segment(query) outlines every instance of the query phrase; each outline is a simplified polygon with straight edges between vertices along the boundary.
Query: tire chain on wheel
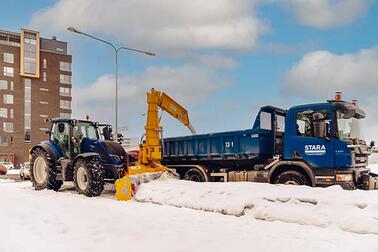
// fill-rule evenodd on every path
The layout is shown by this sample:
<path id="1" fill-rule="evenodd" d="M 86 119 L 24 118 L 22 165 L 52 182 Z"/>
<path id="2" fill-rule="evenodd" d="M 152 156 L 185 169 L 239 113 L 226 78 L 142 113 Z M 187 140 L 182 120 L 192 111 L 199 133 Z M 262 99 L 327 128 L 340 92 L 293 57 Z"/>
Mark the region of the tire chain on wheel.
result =
<path id="1" fill-rule="evenodd" d="M 30 164 L 30 178 L 32 182 L 33 186 L 36 190 L 42 190 L 48 188 L 46 189 L 57 191 L 61 188 L 63 182 L 56 179 L 57 174 L 57 170 L 54 162 L 50 156 L 47 152 L 40 148 L 36 148 L 32 153 L 32 156 Z M 42 184 L 38 184 L 34 178 L 34 165 L 35 159 L 40 156 L 43 157 L 44 161 L 45 160 L 48 167 L 46 181 Z"/>
<path id="2" fill-rule="evenodd" d="M 99 196 L 102 192 L 104 189 L 104 179 L 105 175 L 104 170 L 98 158 L 88 158 L 86 159 L 82 159 L 78 160 L 75 164 L 74 175 L 74 179 L 75 189 L 81 194 L 83 194 L 89 197 Z M 88 185 L 87 190 L 83 191 L 79 188 L 77 181 L 76 182 L 77 178 L 76 174 L 77 172 L 76 166 L 81 163 L 82 162 L 84 163 L 86 168 L 86 172 L 88 172 Z"/>

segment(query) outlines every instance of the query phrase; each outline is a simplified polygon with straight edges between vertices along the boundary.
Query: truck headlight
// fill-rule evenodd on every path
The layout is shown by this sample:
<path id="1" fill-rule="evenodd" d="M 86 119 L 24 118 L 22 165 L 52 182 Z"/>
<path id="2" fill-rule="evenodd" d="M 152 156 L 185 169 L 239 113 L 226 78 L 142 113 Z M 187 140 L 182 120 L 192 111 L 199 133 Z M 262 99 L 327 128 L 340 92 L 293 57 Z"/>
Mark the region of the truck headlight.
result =
<path id="1" fill-rule="evenodd" d="M 336 177 L 336 182 L 351 181 L 353 181 L 353 175 L 351 174 L 337 174 Z"/>

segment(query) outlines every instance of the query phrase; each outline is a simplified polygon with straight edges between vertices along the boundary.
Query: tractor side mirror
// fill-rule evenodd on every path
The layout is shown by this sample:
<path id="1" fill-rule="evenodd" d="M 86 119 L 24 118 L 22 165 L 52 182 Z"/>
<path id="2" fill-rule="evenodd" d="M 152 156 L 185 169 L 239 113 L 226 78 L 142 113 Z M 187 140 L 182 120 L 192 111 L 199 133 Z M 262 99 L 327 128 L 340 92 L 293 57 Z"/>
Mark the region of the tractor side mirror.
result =
<path id="1" fill-rule="evenodd" d="M 60 134 L 63 134 L 65 130 L 65 124 L 63 123 L 59 123 L 58 126 L 58 130 Z"/>
<path id="2" fill-rule="evenodd" d="M 371 141 L 370 144 L 371 149 L 372 148 L 375 147 L 375 141 Z"/>
<path id="3" fill-rule="evenodd" d="M 50 134 L 50 131 L 48 130 L 44 133 L 48 135 Z"/>
<path id="4" fill-rule="evenodd" d="M 109 127 L 107 126 L 103 128 L 103 135 L 105 140 L 113 141 L 111 140 L 113 140 L 112 137 L 112 129 Z"/>

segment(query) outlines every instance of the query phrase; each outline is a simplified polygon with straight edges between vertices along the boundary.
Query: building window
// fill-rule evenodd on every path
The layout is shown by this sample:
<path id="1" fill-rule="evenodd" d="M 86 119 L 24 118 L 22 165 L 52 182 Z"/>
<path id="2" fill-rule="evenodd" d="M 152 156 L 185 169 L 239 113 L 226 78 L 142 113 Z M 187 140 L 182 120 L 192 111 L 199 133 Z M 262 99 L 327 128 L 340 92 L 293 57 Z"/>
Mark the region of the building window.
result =
<path id="1" fill-rule="evenodd" d="M 8 81 L 6 80 L 0 80 L 0 90 L 7 90 L 8 88 Z"/>
<path id="2" fill-rule="evenodd" d="M 69 71 L 70 73 L 71 69 L 71 63 L 67 62 L 60 62 L 60 70 L 63 71 Z"/>
<path id="3" fill-rule="evenodd" d="M 63 109 L 71 109 L 71 101 L 67 100 L 60 100 L 60 108 Z"/>
<path id="4" fill-rule="evenodd" d="M 43 118 L 48 118 L 49 116 L 45 114 L 41 114 L 40 117 Z"/>
<path id="5" fill-rule="evenodd" d="M 12 90 L 13 92 L 14 88 L 14 82 L 12 81 L 10 81 L 10 90 Z"/>
<path id="6" fill-rule="evenodd" d="M 48 102 L 46 101 L 40 101 L 40 104 L 44 105 L 48 105 Z"/>
<path id="7" fill-rule="evenodd" d="M 64 87 L 60 87 L 60 96 L 64 96 L 69 97 L 71 93 L 71 89 L 69 88 Z"/>
<path id="8" fill-rule="evenodd" d="M 24 141 L 26 142 L 30 142 L 31 121 L 31 80 L 29 79 L 25 79 L 24 82 L 24 98 L 25 96 L 24 105 Z"/>
<path id="9" fill-rule="evenodd" d="M 39 58 L 40 54 L 39 49 L 39 33 L 37 32 L 30 31 L 26 30 L 22 30 L 21 33 L 21 65 L 20 63 L 21 71 L 21 75 L 31 76 L 39 78 Z"/>
<path id="10" fill-rule="evenodd" d="M 14 62 L 14 54 L 10 53 L 4 53 L 4 61 L 5 63 L 9 63 L 13 64 Z"/>
<path id="11" fill-rule="evenodd" d="M 46 72 L 43 72 L 43 81 L 46 82 L 47 80 L 47 76 Z"/>
<path id="12" fill-rule="evenodd" d="M 13 122 L 4 122 L 3 125 L 3 131 L 6 132 L 12 133 L 13 131 Z"/>
<path id="13" fill-rule="evenodd" d="M 5 136 L 0 136 L 0 146 L 7 146 L 7 137 Z"/>
<path id="14" fill-rule="evenodd" d="M 14 99 L 13 95 L 5 94 L 3 96 L 3 103 L 6 104 L 12 104 L 14 103 Z"/>
<path id="15" fill-rule="evenodd" d="M 66 119 L 70 119 L 71 118 L 71 114 L 69 113 L 60 113 L 60 118 Z"/>
<path id="16" fill-rule="evenodd" d="M 56 51 L 60 52 L 64 52 L 63 48 L 56 48 Z"/>
<path id="17" fill-rule="evenodd" d="M 9 114 L 11 119 L 14 119 L 14 109 L 9 109 Z"/>
<path id="18" fill-rule="evenodd" d="M 39 128 L 39 130 L 44 132 L 48 132 L 50 130 L 47 128 Z"/>
<path id="19" fill-rule="evenodd" d="M 40 88 L 40 91 L 47 92 L 50 90 L 46 88 Z"/>
<path id="20" fill-rule="evenodd" d="M 67 84 L 71 84 L 71 76 L 68 75 L 60 74 L 60 83 Z"/>
<path id="21" fill-rule="evenodd" d="M 4 73 L 3 71 L 4 76 L 13 77 L 14 75 L 14 71 L 13 67 L 4 67 Z"/>
<path id="22" fill-rule="evenodd" d="M 43 59 L 43 68 L 46 69 L 47 67 L 47 59 Z"/>
<path id="23" fill-rule="evenodd" d="M 3 118 L 8 118 L 8 112 L 7 108 L 0 108 L 0 117 Z"/>

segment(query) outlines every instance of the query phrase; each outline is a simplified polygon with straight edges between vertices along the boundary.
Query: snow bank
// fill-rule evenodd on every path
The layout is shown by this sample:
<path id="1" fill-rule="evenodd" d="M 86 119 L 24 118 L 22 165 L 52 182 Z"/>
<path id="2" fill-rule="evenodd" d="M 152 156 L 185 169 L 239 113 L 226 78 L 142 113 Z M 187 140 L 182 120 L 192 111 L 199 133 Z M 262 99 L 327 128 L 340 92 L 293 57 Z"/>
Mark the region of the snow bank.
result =
<path id="1" fill-rule="evenodd" d="M 11 169 L 7 171 L 7 174 L 10 175 L 19 175 L 20 171 L 20 169 Z"/>
<path id="2" fill-rule="evenodd" d="M 257 220 L 249 216 L 250 211 L 238 218 L 233 216 L 153 204 L 139 203 L 135 201 L 119 202 L 114 200 L 114 192 L 110 192 L 100 197 L 90 198 L 77 194 L 70 183 L 58 192 L 48 191 L 33 191 L 30 182 L 14 182 L 10 180 L 6 181 L 0 179 L 0 238 L 0 252 L 31 252 L 52 251 L 56 252 L 79 251 L 88 251 L 92 252 L 103 251 L 164 251 L 168 252 L 215 251 L 219 252 L 238 251 L 276 251 L 285 252 L 308 251 L 357 251 L 374 252 L 378 251 L 377 235 L 361 235 L 343 231 L 333 228 L 319 228 L 315 226 L 299 225 L 277 221 L 273 222 Z M 217 191 L 231 190 L 231 194 L 224 198 L 217 198 L 221 200 L 228 199 L 231 206 L 235 200 L 239 189 L 246 189 L 245 185 L 237 186 L 230 184 L 219 184 Z M 165 190 L 174 191 L 168 185 L 175 186 L 182 184 L 186 190 L 202 192 L 204 184 L 182 183 L 169 183 L 165 186 Z M 298 206 L 311 206 L 312 204 L 298 203 Z M 278 198 L 285 203 L 288 198 Z M 153 186 L 156 182 L 152 182 L 149 186 Z M 197 199 L 192 197 L 192 202 Z M 265 190 L 264 184 L 261 190 Z M 192 205 L 188 200 L 187 204 Z M 223 205 L 218 202 L 218 206 Z"/>
<path id="3" fill-rule="evenodd" d="M 319 227 L 336 227 L 347 232 L 378 235 L 378 191 L 344 191 L 339 185 L 326 188 L 314 188 L 303 186 L 291 186 L 244 182 L 214 183 L 198 183 L 187 181 L 165 180 L 158 180 L 141 185 L 135 197 L 137 201 L 188 208 L 237 216 L 250 216 L 255 219 L 267 221 L 279 221 Z"/>

